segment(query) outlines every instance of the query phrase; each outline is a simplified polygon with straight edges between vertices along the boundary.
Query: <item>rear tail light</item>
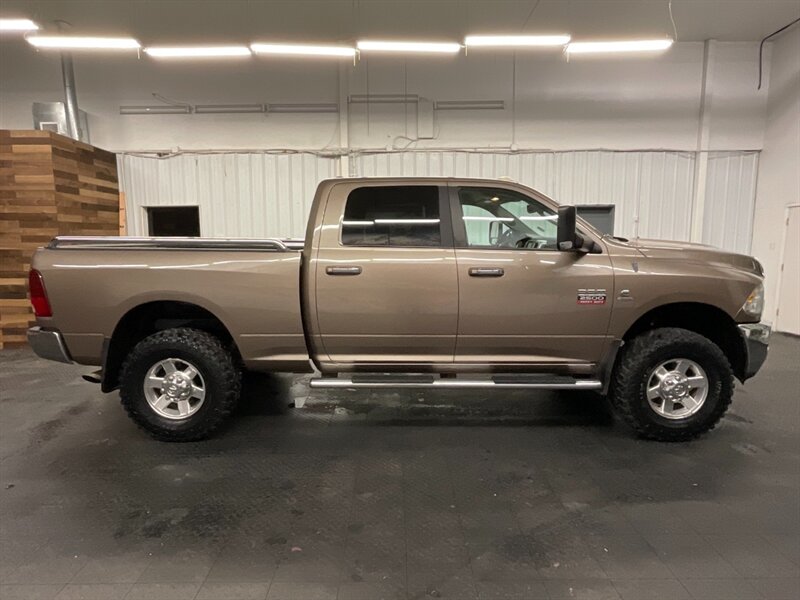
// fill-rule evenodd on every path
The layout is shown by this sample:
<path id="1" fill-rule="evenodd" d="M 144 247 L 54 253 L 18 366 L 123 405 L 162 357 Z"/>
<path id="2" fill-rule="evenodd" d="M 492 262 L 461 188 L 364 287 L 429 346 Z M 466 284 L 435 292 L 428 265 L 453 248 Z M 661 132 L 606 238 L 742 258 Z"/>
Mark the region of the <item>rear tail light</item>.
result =
<path id="1" fill-rule="evenodd" d="M 29 273 L 29 290 L 31 303 L 33 307 L 36 317 L 52 317 L 52 310 L 46 292 L 42 276 L 40 272 L 32 268 Z"/>

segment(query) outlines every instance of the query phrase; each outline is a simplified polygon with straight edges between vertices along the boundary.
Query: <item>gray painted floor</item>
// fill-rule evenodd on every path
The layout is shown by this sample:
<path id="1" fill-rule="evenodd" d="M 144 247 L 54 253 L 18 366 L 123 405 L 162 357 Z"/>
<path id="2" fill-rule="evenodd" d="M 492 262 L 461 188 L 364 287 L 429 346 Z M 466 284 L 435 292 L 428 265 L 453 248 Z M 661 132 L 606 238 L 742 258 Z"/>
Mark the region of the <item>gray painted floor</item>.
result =
<path id="1" fill-rule="evenodd" d="M 128 422 L 114 395 L 106 396 L 79 378 L 80 368 L 39 361 L 26 351 L 0 352 L 2 400 L 0 404 L 0 599 L 300 599 L 376 600 L 380 598 L 533 599 L 797 599 L 800 590 L 800 340 L 776 336 L 765 371 L 737 391 L 733 409 L 715 432 L 691 444 L 671 445 L 636 440 L 612 421 L 603 402 L 594 395 L 511 393 L 308 393 L 302 379 L 282 381 L 273 400 L 251 399 L 231 426 L 209 442 L 178 445 L 154 442 Z M 305 408 L 286 408 L 293 399 L 308 395 Z"/>

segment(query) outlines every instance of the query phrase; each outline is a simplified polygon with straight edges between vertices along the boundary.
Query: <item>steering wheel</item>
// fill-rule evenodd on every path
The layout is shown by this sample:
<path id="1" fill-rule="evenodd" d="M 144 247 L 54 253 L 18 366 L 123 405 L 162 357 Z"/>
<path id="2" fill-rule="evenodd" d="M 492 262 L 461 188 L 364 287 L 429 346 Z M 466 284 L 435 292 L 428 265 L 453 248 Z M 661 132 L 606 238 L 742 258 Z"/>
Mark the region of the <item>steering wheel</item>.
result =
<path id="1" fill-rule="evenodd" d="M 534 239 L 529 236 L 523 236 L 515 242 L 515 248 L 523 249 L 529 247 L 529 242 L 534 242 L 533 248 L 537 245 Z"/>
<path id="2" fill-rule="evenodd" d="M 547 247 L 547 240 L 541 239 L 533 238 L 529 236 L 524 236 L 515 243 L 515 248 L 529 249 L 533 249 L 538 250 Z"/>
<path id="3" fill-rule="evenodd" d="M 507 229 L 499 235 L 497 240 L 494 246 L 501 247 L 510 247 L 515 246 L 514 237 L 514 233 L 512 229 Z"/>

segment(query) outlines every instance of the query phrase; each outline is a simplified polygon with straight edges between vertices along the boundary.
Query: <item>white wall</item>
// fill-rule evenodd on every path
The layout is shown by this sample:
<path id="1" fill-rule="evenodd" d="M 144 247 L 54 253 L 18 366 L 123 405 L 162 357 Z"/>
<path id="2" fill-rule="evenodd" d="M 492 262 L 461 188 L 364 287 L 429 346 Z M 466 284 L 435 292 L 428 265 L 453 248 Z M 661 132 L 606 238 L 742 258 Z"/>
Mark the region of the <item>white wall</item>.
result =
<path id="1" fill-rule="evenodd" d="M 121 189 L 125 192 L 128 235 L 148 235 L 147 208 L 162 206 L 199 206 L 200 235 L 207 237 L 304 237 L 307 218 L 318 182 L 336 176 L 337 159 L 307 154 L 222 154 L 182 155 L 163 159 L 128 155 L 118 156 Z"/>
<path id="2" fill-rule="evenodd" d="M 795 27 L 775 41 L 772 51 L 768 106 L 764 147 L 761 157 L 755 212 L 753 247 L 753 253 L 764 265 L 766 273 L 766 304 L 765 321 L 774 322 L 777 301 L 776 287 L 780 261 L 782 231 L 784 227 L 784 212 L 787 204 L 800 203 L 800 27 Z M 791 235 L 798 236 L 800 232 L 794 231 Z"/>
<path id="3" fill-rule="evenodd" d="M 349 170 L 359 174 L 367 163 L 356 158 L 360 150 L 406 149 L 422 152 L 477 150 L 497 161 L 489 152 L 506 152 L 506 161 L 515 162 L 510 148 L 564 152 L 601 148 L 638 153 L 630 158 L 596 152 L 553 162 L 576 165 L 562 176 L 525 181 L 552 192 L 558 201 L 619 203 L 617 222 L 626 224 L 619 232 L 688 239 L 695 194 L 706 190 L 706 216 L 697 239 L 742 252 L 749 252 L 754 181 L 758 157 L 743 151 L 762 149 L 769 87 L 757 91 L 758 43 L 718 42 L 711 45 L 706 101 L 708 176 L 704 189 L 693 171 L 677 177 L 669 165 L 694 164 L 698 146 L 704 51 L 702 42 L 684 42 L 663 54 L 620 57 L 573 57 L 569 62 L 559 51 L 504 53 L 474 51 L 454 57 L 364 57 L 356 64 L 320 60 L 251 58 L 221 62 L 164 62 L 132 56 L 74 55 L 80 106 L 89 113 L 92 142 L 113 151 L 226 150 L 290 149 L 317 152 L 356 151 Z M 131 232 L 143 233 L 143 206 L 184 201 L 208 206 L 204 235 L 295 235 L 303 232 L 293 221 L 283 221 L 278 207 L 287 202 L 303 204 L 310 195 L 296 186 L 289 190 L 277 187 L 270 175 L 246 193 L 239 193 L 239 181 L 259 181 L 259 172 L 272 173 L 273 166 L 239 155 L 214 161 L 191 155 L 184 161 L 161 160 L 157 169 L 132 160 L 122 168 L 140 168 L 122 183 L 130 201 L 140 208 Z M 337 102 L 351 94 L 415 94 L 431 100 L 504 100 L 506 110 L 440 111 L 436 114 L 435 140 L 417 140 L 416 104 L 344 104 L 342 114 L 199 115 L 119 116 L 119 105 L 158 103 L 151 93 L 193 104 L 308 102 Z M 62 99 L 61 74 L 57 55 L 33 51 L 23 40 L 0 42 L 0 128 L 29 128 L 31 102 Z M 220 188 L 176 188 L 173 184 L 188 173 L 187 177 L 210 177 Z M 338 161 L 308 155 L 325 173 L 337 171 Z M 610 175 L 618 179 L 614 185 L 600 185 L 593 191 L 580 184 Z M 676 150 L 655 162 L 644 149 Z M 643 171 L 615 171 L 613 164 L 640 164 Z M 299 175 L 290 169 L 288 181 L 310 181 L 302 166 Z M 133 178 L 144 172 L 159 182 L 133 184 Z M 259 200 L 266 204 L 261 214 L 248 212 Z M 770 95 L 770 111 L 775 112 L 776 92 Z M 790 51 L 783 50 L 784 62 L 791 62 Z M 786 127 L 773 122 L 776 131 Z"/>
<path id="4" fill-rule="evenodd" d="M 356 65 L 346 64 L 340 81 L 337 61 L 251 58 L 221 62 L 160 62 L 146 57 L 75 54 L 75 68 L 80 106 L 89 113 L 92 143 L 113 151 L 195 149 L 332 148 L 340 145 L 337 114 L 205 115 L 119 116 L 119 105 L 156 104 L 152 92 L 193 104 L 274 102 L 338 102 L 340 82 L 345 94 L 410 93 L 434 100 L 490 99 L 506 101 L 506 110 L 436 112 L 436 139 L 410 142 L 417 134 L 415 105 L 351 105 L 349 112 L 349 146 L 355 148 L 401 147 L 411 143 L 418 148 L 509 148 L 513 142 L 518 148 L 567 150 L 599 148 L 696 150 L 703 60 L 702 42 L 679 43 L 665 54 L 618 57 L 574 57 L 568 62 L 560 51 L 519 52 L 515 61 L 512 53 L 477 52 L 451 57 L 364 57 Z M 710 75 L 711 89 L 709 150 L 761 149 L 767 93 L 756 91 L 757 43 L 718 43 Z M 30 128 L 32 102 L 62 100 L 60 64 L 55 54 L 34 51 L 25 41 L 4 39 L 0 44 L 0 128 Z"/>
<path id="5" fill-rule="evenodd" d="M 695 216 L 691 210 L 697 153 L 641 151 L 503 152 L 406 150 L 388 153 L 362 153 L 351 156 L 351 172 L 361 176 L 445 176 L 497 178 L 506 176 L 537 189 L 565 204 L 615 204 L 616 235 L 689 240 Z M 306 153 L 291 154 L 227 153 L 223 154 L 186 154 L 165 158 L 119 155 L 120 186 L 126 193 L 129 235 L 147 235 L 147 207 L 185 205 L 199 206 L 201 235 L 212 237 L 302 237 L 316 183 L 337 173 L 338 159 Z M 715 153 L 709 160 L 702 241 L 740 253 L 749 253 L 758 154 L 753 152 Z"/>

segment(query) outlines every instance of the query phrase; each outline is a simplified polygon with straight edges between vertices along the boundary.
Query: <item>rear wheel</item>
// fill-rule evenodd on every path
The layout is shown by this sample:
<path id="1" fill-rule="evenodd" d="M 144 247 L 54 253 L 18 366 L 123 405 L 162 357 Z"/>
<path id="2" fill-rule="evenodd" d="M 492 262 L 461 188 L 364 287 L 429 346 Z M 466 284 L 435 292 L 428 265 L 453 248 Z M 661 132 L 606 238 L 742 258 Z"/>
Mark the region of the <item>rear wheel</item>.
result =
<path id="1" fill-rule="evenodd" d="M 206 438 L 227 419 L 235 407 L 240 395 L 241 375 L 230 353 L 217 338 L 206 332 L 189 328 L 176 328 L 155 333 L 138 343 L 129 354 L 122 367 L 120 393 L 121 401 L 129 415 L 137 424 L 158 439 L 166 441 L 192 441 Z"/>
<path id="2" fill-rule="evenodd" d="M 623 348 L 611 382 L 611 401 L 621 418 L 642 437 L 662 441 L 683 441 L 691 439 L 714 428 L 730 405 L 734 388 L 732 370 L 724 353 L 710 340 L 692 331 L 676 328 L 660 328 L 643 333 L 626 344 Z"/>

